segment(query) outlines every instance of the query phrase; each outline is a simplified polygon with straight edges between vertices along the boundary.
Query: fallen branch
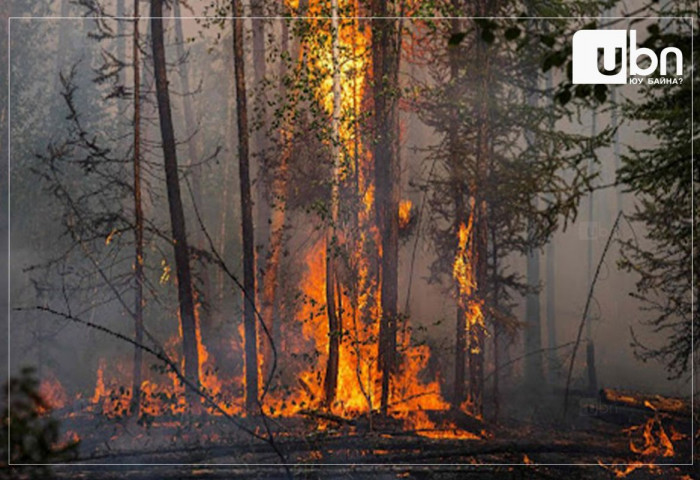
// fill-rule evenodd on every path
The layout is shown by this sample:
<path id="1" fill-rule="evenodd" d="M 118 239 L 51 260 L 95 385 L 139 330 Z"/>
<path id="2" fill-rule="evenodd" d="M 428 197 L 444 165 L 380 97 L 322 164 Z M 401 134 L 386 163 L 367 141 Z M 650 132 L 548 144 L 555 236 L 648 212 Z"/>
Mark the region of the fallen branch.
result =
<path id="1" fill-rule="evenodd" d="M 602 253 L 590 286 L 583 314 L 578 330 L 568 370 L 565 392 L 564 405 L 564 416 L 566 416 L 568 405 L 570 384 L 577 351 L 581 340 L 583 329 L 585 325 L 594 291 L 597 280 L 604 260 L 612 241 L 613 236 L 616 230 L 623 212 L 619 211 L 611 230 Z"/>

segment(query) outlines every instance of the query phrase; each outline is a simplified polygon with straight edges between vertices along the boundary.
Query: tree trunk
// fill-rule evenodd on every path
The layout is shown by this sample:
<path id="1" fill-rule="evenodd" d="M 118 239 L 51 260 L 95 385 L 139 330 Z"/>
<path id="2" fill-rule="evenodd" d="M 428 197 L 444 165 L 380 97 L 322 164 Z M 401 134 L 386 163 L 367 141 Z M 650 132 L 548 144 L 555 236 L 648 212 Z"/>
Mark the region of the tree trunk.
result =
<path id="1" fill-rule="evenodd" d="M 238 137 L 239 174 L 241 201 L 243 253 L 244 289 L 245 381 L 246 379 L 245 398 L 246 410 L 250 413 L 256 412 L 258 405 L 258 374 L 257 337 L 255 313 L 255 260 L 250 177 L 248 120 L 243 43 L 243 22 L 240 1 L 232 0 L 233 22 L 233 52 L 235 76 Z"/>
<path id="2" fill-rule="evenodd" d="M 333 168 L 330 205 L 331 215 L 330 225 L 326 233 L 326 298 L 329 332 L 329 348 L 324 383 L 325 404 L 327 408 L 331 407 L 336 395 L 342 328 L 342 313 L 336 309 L 335 283 L 335 262 L 337 238 L 336 230 L 339 210 L 340 154 L 340 146 L 341 94 L 339 57 L 339 29 L 338 6 L 337 0 L 331 0 L 332 12 L 332 78 L 333 108 L 331 121 L 332 125 L 332 146 Z M 337 296 L 343 295 L 338 288 Z"/>
<path id="3" fill-rule="evenodd" d="M 488 180 L 490 164 L 492 159 L 491 128 L 493 120 L 490 114 L 489 104 L 492 69 L 487 44 L 480 40 L 476 46 L 478 64 L 483 66 L 479 80 L 478 125 L 476 145 L 476 177 L 479 181 L 471 183 L 473 219 L 473 253 L 475 288 L 474 293 L 475 301 L 481 303 L 485 299 L 488 279 L 488 207 L 485 194 L 480 188 L 480 183 Z M 484 372 L 485 327 L 482 313 L 480 320 L 471 322 L 468 333 L 469 386 L 468 402 L 474 415 L 483 416 Z"/>
<path id="4" fill-rule="evenodd" d="M 500 352 L 503 333 L 503 325 L 499 318 L 500 290 L 501 285 L 498 277 L 499 251 L 497 240 L 497 233 L 496 229 L 491 229 L 492 269 L 492 278 L 491 285 L 493 292 L 493 309 L 496 313 L 493 322 L 493 356 L 494 366 L 492 395 L 494 408 L 493 415 L 494 420 L 497 421 L 500 415 L 500 375 L 501 357 Z"/>
<path id="5" fill-rule="evenodd" d="M 457 239 L 461 226 L 468 221 L 465 217 L 464 192 L 462 186 L 466 180 L 461 173 L 463 169 L 461 164 L 462 160 L 458 151 L 459 135 L 458 125 L 459 120 L 457 112 L 453 110 L 447 137 L 449 153 L 450 175 L 453 183 L 454 203 L 455 213 L 453 227 L 453 237 Z M 466 399 L 466 369 L 467 347 L 467 311 L 462 303 L 470 299 L 460 299 L 459 285 L 455 285 L 458 300 L 455 329 L 455 370 L 452 401 L 452 406 L 457 409 Z M 459 53 L 456 48 L 448 51 L 449 58 L 450 80 L 454 87 L 458 83 Z M 458 34 L 461 30 L 459 20 L 454 18 L 450 20 L 452 35 Z M 459 245 L 456 252 L 459 253 Z"/>
<path id="6" fill-rule="evenodd" d="M 181 0 L 176 0 L 173 5 L 173 12 L 175 31 L 175 40 L 179 65 L 179 73 L 183 106 L 185 133 L 188 138 L 187 146 L 189 159 L 187 163 L 190 173 L 193 201 L 201 208 L 202 203 L 200 167 L 195 164 L 200 157 L 201 148 L 199 142 L 200 137 L 195 130 L 197 122 L 196 116 L 192 102 L 187 63 L 185 59 L 184 36 L 183 32 L 180 6 Z M 196 301 L 201 305 L 210 301 L 210 282 L 206 264 L 201 264 L 201 289 L 196 296 Z M 198 228 L 195 234 L 195 242 L 199 250 L 205 250 L 206 243 L 204 233 Z M 211 328 L 211 316 L 205 316 L 208 321 L 203 323 L 200 317 L 197 327 L 200 331 L 200 338 L 207 337 L 201 330 Z M 197 289 L 194 283 L 193 288 Z"/>
<path id="7" fill-rule="evenodd" d="M 229 177 L 232 169 L 232 162 L 224 162 L 223 169 L 223 174 L 222 191 L 219 206 L 219 232 L 217 249 L 220 256 L 225 259 L 226 255 L 228 240 L 227 236 L 228 228 L 228 223 L 230 187 Z M 226 86 L 226 104 L 227 110 L 226 123 L 225 127 L 227 131 L 233 131 L 235 118 L 235 109 L 233 105 L 233 100 L 235 97 L 235 85 L 233 81 Z M 224 270 L 221 268 L 216 268 L 216 295 L 219 309 L 223 309 L 225 286 Z M 224 67 L 226 71 L 232 71 L 233 67 L 232 56 L 227 55 L 224 59 Z M 234 138 L 231 134 L 226 137 L 226 146 L 228 151 L 232 153 L 234 149 Z"/>
<path id="8" fill-rule="evenodd" d="M 525 352 L 537 352 L 542 349 L 541 336 L 541 326 L 540 297 L 539 293 L 535 291 L 527 292 L 526 299 L 525 346 Z M 542 358 L 542 353 L 534 353 L 525 358 L 525 380 L 528 385 L 534 388 L 539 388 L 542 384 L 543 375 Z M 533 249 L 527 254 L 526 277 L 528 286 L 532 289 L 539 288 L 540 280 L 540 259 L 539 250 Z"/>
<path id="9" fill-rule="evenodd" d="M 595 269 L 593 257 L 594 247 L 594 237 L 593 233 L 598 230 L 592 227 L 598 223 L 594 200 L 594 191 L 590 191 L 588 198 L 588 212 L 587 249 L 587 285 L 591 285 L 594 281 L 594 271 Z M 592 325 L 593 321 L 590 310 L 587 310 L 585 320 L 587 347 L 586 365 L 588 382 L 588 391 L 595 391 L 597 388 L 597 380 L 595 372 L 595 358 L 594 354 L 595 350 L 594 343 L 592 336 Z M 597 116 L 594 110 L 591 115 L 592 119 L 591 132 L 591 138 L 595 137 L 597 130 Z M 594 158 L 588 160 L 588 172 L 590 176 L 594 173 L 595 165 Z"/>
<path id="10" fill-rule="evenodd" d="M 526 256 L 526 278 L 528 287 L 534 289 L 526 294 L 526 307 L 525 318 L 524 345 L 526 353 L 537 352 L 527 356 L 525 360 L 525 381 L 528 386 L 538 390 L 543 384 L 542 345 L 541 337 L 542 333 L 540 301 L 539 289 L 540 279 L 540 254 L 538 249 L 532 247 Z M 533 92 L 537 90 L 538 84 L 538 74 L 537 69 L 531 66 L 525 73 L 527 83 Z M 527 93 L 526 102 L 530 108 L 537 108 L 537 93 Z M 531 130 L 525 130 L 525 137 L 528 147 L 532 147 L 535 141 L 534 134 Z M 534 226 L 528 224 L 528 238 L 534 234 L 531 230 Z M 532 201 L 536 209 L 538 200 L 535 196 Z"/>
<path id="11" fill-rule="evenodd" d="M 140 84 L 141 80 L 139 50 L 139 0 L 134 0 L 134 10 L 132 51 L 134 96 L 133 127 L 134 154 L 133 165 L 133 181 L 135 224 L 135 258 L 134 271 L 135 293 L 134 304 L 135 340 L 138 344 L 143 344 L 143 267 L 144 263 L 143 238 L 143 212 L 141 196 L 141 171 L 140 158 L 141 136 L 140 130 L 141 126 Z M 140 390 L 142 374 L 142 352 L 141 348 L 135 348 L 132 379 L 132 392 L 131 413 L 138 416 L 140 409 Z"/>
<path id="12" fill-rule="evenodd" d="M 292 148 L 293 126 L 285 122 L 280 129 L 280 138 L 281 152 L 280 159 L 270 186 L 272 191 L 271 197 L 275 199 L 270 218 L 270 242 L 264 271 L 262 293 L 262 316 L 268 329 L 272 334 L 274 343 L 278 346 L 281 339 L 281 327 L 277 313 L 277 300 L 278 278 L 284 245 L 286 216 L 286 207 L 288 180 L 288 165 Z M 286 98 L 285 78 L 287 74 L 285 60 L 281 59 L 279 67 L 279 87 L 282 94 L 282 98 Z M 287 23 L 283 22 L 281 32 L 281 51 L 285 53 L 288 49 L 288 37 L 289 33 Z M 263 365 L 271 365 L 270 349 L 266 348 L 263 352 Z M 299 50 L 299 66 L 303 61 L 304 51 L 302 46 Z M 293 100 L 292 109 L 296 104 Z M 266 341 L 265 345 L 270 345 Z"/>
<path id="13" fill-rule="evenodd" d="M 126 45 L 125 20 L 120 19 L 125 16 L 125 0 L 117 0 L 116 4 L 117 30 L 117 41 L 116 58 L 121 61 L 125 61 Z M 123 68 L 117 75 L 117 83 L 126 85 L 126 79 Z M 120 102 L 118 107 L 120 113 L 125 113 L 126 105 Z M 67 14 L 62 11 L 61 16 L 67 16 Z M 64 4 L 68 4 L 68 0 L 64 0 Z"/>
<path id="14" fill-rule="evenodd" d="M 547 357 L 547 371 L 550 385 L 554 385 L 560 367 L 558 357 L 555 350 L 557 345 L 556 320 L 556 313 L 555 306 L 556 302 L 555 253 L 556 251 L 554 239 L 550 239 L 547 245 L 545 254 L 546 260 L 545 272 L 546 280 L 546 288 L 545 295 L 546 309 L 547 347 L 550 351 Z M 553 109 L 556 106 L 552 89 L 553 79 L 551 69 L 546 78 L 546 91 L 550 92 L 550 100 Z M 550 129 L 554 131 L 554 119 L 549 122 Z"/>
<path id="15" fill-rule="evenodd" d="M 179 181 L 175 139 L 171 111 L 168 87 L 164 41 L 163 20 L 163 0 L 151 0 L 151 18 L 152 44 L 157 100 L 163 151 L 167 190 L 177 276 L 180 322 L 183 339 L 183 353 L 185 377 L 199 389 L 199 366 L 196 333 L 196 323 L 186 230 Z M 194 408 L 197 397 L 190 389 L 186 389 L 189 408 Z"/>
<path id="16" fill-rule="evenodd" d="M 381 376 L 381 412 L 386 413 L 389 400 L 390 386 L 390 377 L 396 366 L 396 334 L 398 290 L 398 237 L 399 171 L 397 146 L 398 116 L 397 102 L 398 92 L 399 44 L 396 19 L 387 18 L 390 13 L 387 3 L 382 0 L 373 0 L 371 8 L 372 16 L 377 18 L 372 21 L 372 58 L 374 85 L 373 93 L 374 103 L 374 133 L 373 152 L 375 176 L 375 208 L 381 241 L 381 256 L 380 260 L 381 276 L 381 312 L 378 353 Z"/>
<path id="17" fill-rule="evenodd" d="M 271 234 L 270 220 L 271 214 L 270 197 L 267 190 L 269 186 L 265 177 L 267 169 L 266 155 L 268 146 L 267 137 L 265 130 L 266 114 L 266 107 L 265 88 L 263 84 L 266 73 L 265 44 L 265 24 L 262 18 L 265 14 L 265 0 L 255 0 L 250 2 L 252 34 L 252 45 L 253 79 L 255 91 L 253 111 L 259 114 L 260 126 L 253 131 L 252 138 L 253 156 L 257 161 L 256 202 L 255 207 L 257 220 L 255 224 L 257 241 L 259 245 L 256 249 L 258 266 L 257 271 L 261 273 L 261 284 L 258 288 L 264 285 L 264 278 L 268 271 L 264 269 L 268 255 L 269 238 Z M 263 347 L 263 360 L 270 356 L 269 348 Z M 261 339 L 261 345 L 267 345 L 266 341 Z"/>
<path id="18" fill-rule="evenodd" d="M 485 326 L 481 322 L 470 327 L 468 348 L 469 354 L 469 402 L 472 406 L 473 413 L 478 416 L 483 416 L 484 376 L 485 336 Z M 474 204 L 477 209 L 474 226 L 476 243 L 475 250 L 476 262 L 475 275 L 477 286 L 475 293 L 476 301 L 480 302 L 484 299 L 487 282 L 487 250 L 488 244 L 487 215 L 488 211 L 486 201 L 480 200 Z M 479 179 L 487 177 L 479 175 Z M 488 138 L 488 132 L 483 135 Z"/>

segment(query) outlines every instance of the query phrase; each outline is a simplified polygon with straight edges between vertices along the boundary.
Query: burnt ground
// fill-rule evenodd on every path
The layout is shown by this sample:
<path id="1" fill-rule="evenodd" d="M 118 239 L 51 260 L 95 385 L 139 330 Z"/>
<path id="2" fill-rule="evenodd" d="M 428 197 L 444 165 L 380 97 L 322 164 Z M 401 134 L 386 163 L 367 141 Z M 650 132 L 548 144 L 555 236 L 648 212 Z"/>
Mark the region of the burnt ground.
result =
<path id="1" fill-rule="evenodd" d="M 517 479 L 536 478 L 606 479 L 617 478 L 627 468 L 619 464 L 638 462 L 657 465 L 632 469 L 627 478 L 655 478 L 684 479 L 697 478 L 692 466 L 666 466 L 662 464 L 691 463 L 691 427 L 688 419 L 600 404 L 595 397 L 575 396 L 566 421 L 557 410 L 561 397 L 554 395 L 543 401 L 517 403 L 506 410 L 498 421 L 486 419 L 478 432 L 473 420 L 450 416 L 454 423 L 476 433 L 478 438 L 432 438 L 405 429 L 401 423 L 372 419 L 372 429 L 366 417 L 349 420 L 325 419 L 313 414 L 267 419 L 267 426 L 275 435 L 274 449 L 268 442 L 254 438 L 225 418 L 209 416 L 190 418 L 160 417 L 150 422 L 122 418 L 110 419 L 95 413 L 71 413 L 62 418 L 62 430 L 81 432 L 77 459 L 43 471 L 22 467 L 11 470 L 12 478 L 103 479 L 221 479 L 286 478 L 313 479 L 319 478 L 416 479 L 443 478 Z M 236 420 L 265 438 L 265 425 L 260 418 Z M 663 447 L 658 424 L 673 443 L 672 453 Z M 656 422 L 649 439 L 645 438 L 643 425 L 651 419 Z M 289 466 L 289 473 L 279 465 L 282 460 L 275 450 L 280 452 Z M 433 412 L 430 417 L 438 421 L 447 412 Z"/>
<path id="2" fill-rule="evenodd" d="M 352 466 L 289 466 L 292 477 L 296 479 L 417 479 L 498 479 L 608 479 L 617 478 L 613 472 L 599 466 L 576 466 L 556 467 L 536 465 L 514 466 L 497 466 L 475 465 L 456 466 L 442 465 L 410 466 L 390 465 L 356 465 Z M 155 479 L 169 480 L 182 479 L 286 479 L 291 478 L 282 467 L 256 466 L 241 467 L 223 466 L 104 466 L 70 466 L 54 467 L 48 472 L 35 472 L 33 476 L 25 469 L 21 471 L 15 470 L 13 478 L 98 479 L 148 480 Z M 649 479 L 654 478 L 688 480 L 694 478 L 692 465 L 684 467 L 670 467 L 642 468 L 631 473 L 625 478 L 636 479 Z"/>

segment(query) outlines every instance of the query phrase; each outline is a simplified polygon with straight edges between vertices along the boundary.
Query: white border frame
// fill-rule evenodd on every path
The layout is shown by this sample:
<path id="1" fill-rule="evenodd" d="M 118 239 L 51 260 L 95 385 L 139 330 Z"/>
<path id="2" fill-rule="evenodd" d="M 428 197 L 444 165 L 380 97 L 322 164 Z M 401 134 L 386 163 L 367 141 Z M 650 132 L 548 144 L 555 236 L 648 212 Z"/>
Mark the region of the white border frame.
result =
<path id="1" fill-rule="evenodd" d="M 72 463 L 11 463 L 11 427 L 8 421 L 8 467 L 39 466 L 80 467 L 91 466 L 157 466 L 238 467 L 276 467 L 295 466 L 319 468 L 345 466 L 425 467 L 438 466 L 490 467 L 503 466 L 629 466 L 633 465 L 666 467 L 675 466 L 694 466 L 694 391 L 695 387 L 694 368 L 694 322 L 695 304 L 694 289 L 691 288 L 691 388 L 691 463 L 497 463 L 472 464 L 468 463 L 398 463 L 326 463 L 320 464 L 302 463 L 88 463 L 79 461 Z M 8 384 L 7 395 L 9 412 L 11 396 L 9 382 L 11 370 L 10 364 L 11 303 L 11 203 L 11 59 L 11 23 L 12 19 L 23 20 L 86 20 L 100 18 L 111 20 L 134 20 L 138 17 L 117 16 L 111 17 L 58 16 L 45 17 L 11 16 L 7 19 L 8 32 L 7 43 L 7 147 L 8 155 L 7 178 L 8 190 L 7 203 L 8 251 L 7 255 L 8 263 L 7 270 L 8 282 L 7 293 L 8 353 L 7 364 Z M 694 43 L 693 45 L 695 17 L 657 16 L 613 16 L 591 17 L 581 16 L 563 17 L 516 17 L 523 20 L 534 19 L 555 20 L 574 19 L 619 20 L 648 19 L 689 19 L 691 24 L 691 56 L 690 61 L 691 103 L 691 127 L 690 132 L 691 154 L 691 187 L 694 186 L 694 81 Z M 277 16 L 207 16 L 177 17 L 168 16 L 161 19 L 201 20 L 210 19 L 225 20 L 244 19 L 281 20 L 300 19 L 331 19 L 324 16 L 285 17 Z M 344 18 L 352 18 L 362 20 L 388 19 L 429 20 L 472 19 L 511 19 L 515 17 L 495 16 L 414 17 L 393 16 L 379 17 L 357 16 Z M 694 252 L 694 188 L 691 188 L 691 252 Z M 691 285 L 694 278 L 694 259 L 691 259 Z M 155 18 L 145 15 L 137 18 L 141 20 Z"/>

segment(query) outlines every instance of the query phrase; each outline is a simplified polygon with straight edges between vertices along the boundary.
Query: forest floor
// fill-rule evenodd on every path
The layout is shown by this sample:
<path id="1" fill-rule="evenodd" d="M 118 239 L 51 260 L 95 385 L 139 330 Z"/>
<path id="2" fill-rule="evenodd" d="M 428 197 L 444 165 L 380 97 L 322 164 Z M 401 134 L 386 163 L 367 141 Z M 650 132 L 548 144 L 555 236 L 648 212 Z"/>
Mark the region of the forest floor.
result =
<path id="1" fill-rule="evenodd" d="M 576 409 L 565 422 L 546 408 L 530 410 L 528 419 L 510 417 L 494 422 L 486 421 L 473 438 L 430 438 L 431 432 L 406 431 L 393 423 L 375 424 L 371 430 L 361 418 L 347 423 L 328 421 L 319 430 L 319 418 L 309 415 L 286 418 L 267 418 L 268 427 L 275 433 L 275 447 L 284 457 L 294 478 L 422 479 L 437 478 L 523 479 L 527 478 L 558 479 L 663 478 L 688 480 L 694 477 L 693 466 L 670 466 L 691 462 L 691 435 L 689 422 L 655 414 L 637 417 L 624 410 L 587 404 L 594 398 L 575 397 Z M 112 419 L 95 414 L 70 416 L 62 422 L 63 429 L 82 432 L 77 460 L 42 472 L 17 469 L 17 478 L 180 479 L 289 478 L 278 455 L 270 445 L 247 434 L 222 417 L 202 416 L 185 421 L 181 418 L 160 418 L 147 425 L 131 419 Z M 238 419 L 263 437 L 266 431 L 260 418 Z M 672 442 L 672 448 L 665 444 L 664 436 Z"/>

